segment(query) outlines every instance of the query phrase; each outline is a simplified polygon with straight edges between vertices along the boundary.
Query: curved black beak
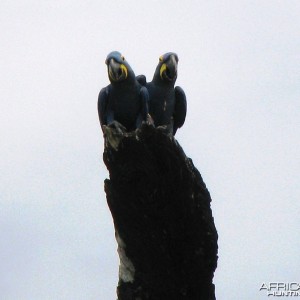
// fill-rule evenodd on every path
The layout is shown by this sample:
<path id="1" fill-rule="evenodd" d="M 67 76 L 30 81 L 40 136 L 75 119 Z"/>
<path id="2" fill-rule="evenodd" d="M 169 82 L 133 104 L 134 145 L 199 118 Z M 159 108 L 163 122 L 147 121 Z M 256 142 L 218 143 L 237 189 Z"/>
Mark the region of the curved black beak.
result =
<path id="1" fill-rule="evenodd" d="M 177 69 L 178 63 L 175 57 L 175 55 L 170 55 L 170 56 L 166 63 L 167 68 L 166 69 L 166 75 L 169 79 L 173 80 L 177 75 Z"/>
<path id="2" fill-rule="evenodd" d="M 107 65 L 108 65 L 108 70 L 109 78 L 113 81 L 118 82 L 123 80 L 126 79 L 127 75 L 127 70 L 125 66 L 124 65 L 117 62 L 112 58 L 113 59 L 110 59 Z"/>

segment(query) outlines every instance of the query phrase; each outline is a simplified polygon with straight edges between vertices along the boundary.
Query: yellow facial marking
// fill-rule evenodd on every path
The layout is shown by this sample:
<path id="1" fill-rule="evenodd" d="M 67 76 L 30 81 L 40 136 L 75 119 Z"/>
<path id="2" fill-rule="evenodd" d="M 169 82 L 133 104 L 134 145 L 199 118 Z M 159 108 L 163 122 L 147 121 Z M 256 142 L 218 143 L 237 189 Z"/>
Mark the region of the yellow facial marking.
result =
<path id="1" fill-rule="evenodd" d="M 163 64 L 162 65 L 160 69 L 160 77 L 163 79 L 162 75 L 163 73 L 167 68 L 166 64 L 165 63 Z"/>
<path id="2" fill-rule="evenodd" d="M 164 61 L 163 60 L 163 56 L 160 56 L 159 59 L 160 62 Z"/>
<path id="3" fill-rule="evenodd" d="M 125 74 L 125 79 L 126 79 L 128 75 L 128 71 L 125 65 L 123 64 L 122 63 L 120 67 Z"/>

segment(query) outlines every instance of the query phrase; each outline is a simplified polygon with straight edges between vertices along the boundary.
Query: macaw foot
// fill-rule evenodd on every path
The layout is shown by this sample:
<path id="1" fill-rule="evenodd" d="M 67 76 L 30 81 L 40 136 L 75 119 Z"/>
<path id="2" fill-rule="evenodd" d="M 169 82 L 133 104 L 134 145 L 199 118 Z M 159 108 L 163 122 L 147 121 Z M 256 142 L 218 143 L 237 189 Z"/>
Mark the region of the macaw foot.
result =
<path id="1" fill-rule="evenodd" d="M 146 120 L 146 124 L 151 126 L 155 127 L 155 125 L 153 119 L 149 113 L 148 112 Z"/>
<path id="2" fill-rule="evenodd" d="M 126 127 L 122 125 L 122 124 L 117 121 L 115 121 L 111 122 L 108 126 L 108 127 L 116 130 L 118 132 L 116 133 L 123 134 L 125 131 L 126 133 Z"/>
<path id="3" fill-rule="evenodd" d="M 104 135 L 106 147 L 108 144 L 114 149 L 117 151 L 118 149 L 118 147 L 123 138 L 126 131 L 126 129 L 123 125 L 116 121 L 111 122 L 108 126 L 104 125 L 103 124 L 102 128 Z"/>
<path id="4" fill-rule="evenodd" d="M 169 125 L 163 125 L 156 127 L 156 129 L 162 131 L 162 132 L 170 137 L 174 136 L 173 135 L 173 131 L 172 124 L 167 124 Z"/>

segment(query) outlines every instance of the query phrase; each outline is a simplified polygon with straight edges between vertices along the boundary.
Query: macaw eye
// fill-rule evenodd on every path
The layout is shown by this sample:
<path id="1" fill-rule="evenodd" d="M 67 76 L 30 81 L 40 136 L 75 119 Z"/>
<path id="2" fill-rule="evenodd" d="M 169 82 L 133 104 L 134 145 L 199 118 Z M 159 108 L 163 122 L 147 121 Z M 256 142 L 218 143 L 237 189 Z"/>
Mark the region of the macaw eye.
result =
<path id="1" fill-rule="evenodd" d="M 125 58 L 122 54 L 121 58 L 124 62 L 125 60 Z"/>
<path id="2" fill-rule="evenodd" d="M 164 61 L 163 60 L 163 56 L 160 56 L 159 59 L 160 62 Z"/>

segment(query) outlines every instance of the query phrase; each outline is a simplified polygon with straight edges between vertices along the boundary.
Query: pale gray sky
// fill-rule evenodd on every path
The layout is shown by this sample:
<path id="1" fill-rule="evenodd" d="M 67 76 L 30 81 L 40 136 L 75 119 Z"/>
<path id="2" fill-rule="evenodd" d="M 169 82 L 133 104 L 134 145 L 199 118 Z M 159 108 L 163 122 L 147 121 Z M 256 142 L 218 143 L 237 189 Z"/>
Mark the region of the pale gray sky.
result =
<path id="1" fill-rule="evenodd" d="M 240 300 L 269 299 L 265 292 L 258 292 L 262 283 L 273 281 L 299 281 L 300 218 L 299 162 L 300 144 L 300 1 L 169 1 L 70 1 L 2 0 L 0 4 L 0 71 L 1 92 L 0 111 L 1 126 L 0 181 L 0 300 L 92 299 L 110 300 L 116 298 L 115 289 L 118 278 L 118 261 L 112 221 L 103 190 L 103 180 L 109 175 L 102 161 L 103 142 L 96 109 L 98 92 L 108 81 L 104 61 L 107 54 L 113 50 L 121 51 L 137 74 L 143 73 L 151 79 L 160 54 L 169 51 L 177 52 L 180 57 L 178 83 L 187 93 L 188 109 L 186 124 L 178 131 L 177 138 L 202 175 L 213 198 L 212 207 L 219 236 L 219 264 L 215 274 L 217 300 L 236 299 Z"/>

